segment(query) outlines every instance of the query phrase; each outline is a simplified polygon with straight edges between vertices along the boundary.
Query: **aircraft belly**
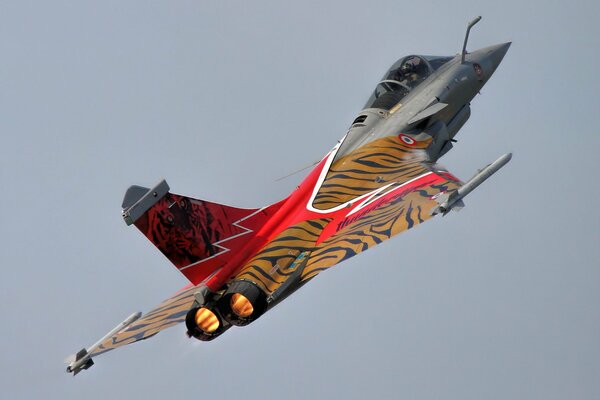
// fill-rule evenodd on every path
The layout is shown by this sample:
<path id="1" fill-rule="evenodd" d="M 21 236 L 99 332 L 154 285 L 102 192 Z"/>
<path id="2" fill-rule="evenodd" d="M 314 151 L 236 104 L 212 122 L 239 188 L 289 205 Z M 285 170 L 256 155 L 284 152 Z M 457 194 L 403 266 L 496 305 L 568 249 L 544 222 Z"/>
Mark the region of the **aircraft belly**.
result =
<path id="1" fill-rule="evenodd" d="M 254 282 L 266 293 L 270 295 L 282 285 L 296 270 L 299 265 L 292 265 L 301 253 L 310 252 L 314 247 L 322 231 L 331 219 L 327 218 L 319 218 L 300 222 L 286 229 L 271 241 L 249 261 L 245 265 L 236 276 L 235 280 L 248 280 Z"/>

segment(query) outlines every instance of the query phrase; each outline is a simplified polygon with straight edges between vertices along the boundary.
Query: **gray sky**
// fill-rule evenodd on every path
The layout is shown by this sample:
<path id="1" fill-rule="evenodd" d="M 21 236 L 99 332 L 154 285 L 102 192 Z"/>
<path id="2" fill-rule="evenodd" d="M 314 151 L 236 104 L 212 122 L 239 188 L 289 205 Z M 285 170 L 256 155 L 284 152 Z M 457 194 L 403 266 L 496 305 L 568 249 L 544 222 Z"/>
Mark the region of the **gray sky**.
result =
<path id="1" fill-rule="evenodd" d="M 600 142 L 596 118 L 600 110 L 598 2 L 577 0 L 569 2 L 471 1 L 429 3 L 392 1 L 213 2 L 205 1 L 153 2 L 51 2 L 5 1 L 0 4 L 0 126 L 2 130 L 0 181 L 5 193 L 0 226 L 2 277 L 0 281 L 1 342 L 0 386 L 7 399 L 134 398 L 160 399 L 189 396 L 204 398 L 305 398 L 585 399 L 600 398 L 600 215 L 596 210 L 600 192 L 597 182 Z M 181 325 L 150 340 L 99 357 L 94 367 L 73 379 L 64 372 L 64 357 L 91 344 L 133 311 L 147 311 L 187 282 L 137 231 L 124 225 L 119 208 L 125 190 L 130 184 L 153 185 L 165 176 L 174 192 L 239 206 L 256 207 L 281 199 L 301 180 L 302 174 L 278 183 L 275 179 L 320 158 L 341 137 L 384 71 L 398 58 L 411 53 L 451 55 L 460 50 L 467 21 L 480 14 L 485 18 L 472 31 L 469 49 L 512 40 L 513 45 L 495 75 L 472 104 L 473 116 L 458 135 L 459 143 L 441 162 L 463 180 L 504 152 L 515 152 L 511 164 L 469 196 L 465 210 L 424 224 L 328 271 L 250 327 L 231 330 L 212 344 L 188 340 Z"/>

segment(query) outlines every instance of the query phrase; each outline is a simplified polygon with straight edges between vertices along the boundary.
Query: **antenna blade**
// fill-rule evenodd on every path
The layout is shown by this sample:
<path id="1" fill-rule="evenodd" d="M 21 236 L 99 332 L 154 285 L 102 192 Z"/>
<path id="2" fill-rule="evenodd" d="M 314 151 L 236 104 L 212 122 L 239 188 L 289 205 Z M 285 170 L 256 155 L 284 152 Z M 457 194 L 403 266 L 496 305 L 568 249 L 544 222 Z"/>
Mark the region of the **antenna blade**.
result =
<path id="1" fill-rule="evenodd" d="M 321 161 L 319 160 L 320 161 L 316 161 L 299 169 L 284 176 L 280 177 L 275 180 L 275 182 L 278 182 L 292 176 L 305 170 L 316 165 Z"/>

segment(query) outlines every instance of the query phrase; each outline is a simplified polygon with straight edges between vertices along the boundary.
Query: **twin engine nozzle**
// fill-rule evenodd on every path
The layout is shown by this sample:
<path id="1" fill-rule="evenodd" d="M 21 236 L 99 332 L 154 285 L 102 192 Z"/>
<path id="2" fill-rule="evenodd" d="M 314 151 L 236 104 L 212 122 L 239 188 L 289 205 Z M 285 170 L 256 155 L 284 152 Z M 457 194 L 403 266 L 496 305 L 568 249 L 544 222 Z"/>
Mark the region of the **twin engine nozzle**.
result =
<path id="1" fill-rule="evenodd" d="M 186 319 L 186 324 L 188 331 L 188 335 L 203 341 L 208 341 L 217 337 L 223 333 L 233 325 L 238 326 L 245 326 L 257 319 L 266 311 L 268 306 L 266 294 L 255 284 L 249 281 L 234 281 L 224 293 L 217 299 L 201 305 L 197 305 L 191 308 L 187 314 Z"/>

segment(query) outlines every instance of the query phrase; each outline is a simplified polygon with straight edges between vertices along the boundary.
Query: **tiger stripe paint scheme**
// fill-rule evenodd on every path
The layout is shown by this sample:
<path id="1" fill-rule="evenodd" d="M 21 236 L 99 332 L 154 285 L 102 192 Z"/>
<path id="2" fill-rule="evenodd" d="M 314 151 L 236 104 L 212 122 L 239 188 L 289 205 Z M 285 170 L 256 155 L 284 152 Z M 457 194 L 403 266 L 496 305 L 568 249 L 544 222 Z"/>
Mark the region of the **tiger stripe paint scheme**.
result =
<path id="1" fill-rule="evenodd" d="M 176 294 L 163 302 L 157 307 L 132 324 L 116 334 L 102 342 L 90 355 L 92 357 L 102 354 L 120 347 L 126 345 L 151 337 L 163 330 L 176 325 L 184 321 L 186 315 L 194 300 L 195 286 L 190 284 L 183 288 Z"/>
<path id="2" fill-rule="evenodd" d="M 160 199 L 136 221 L 135 225 L 173 264 L 190 282 L 197 285 L 228 262 L 236 250 L 244 246 L 247 242 L 266 221 L 271 218 L 283 203 L 282 201 L 260 209 L 243 209 L 169 193 Z"/>
<path id="3" fill-rule="evenodd" d="M 391 136 L 374 141 L 332 163 L 329 169 L 324 168 L 325 176 L 320 186 L 315 186 L 316 195 L 308 201 L 318 213 L 303 214 L 321 217 L 301 221 L 285 229 L 243 267 L 235 279 L 244 279 L 257 283 L 267 294 L 273 294 L 292 273 L 287 268 L 300 253 L 311 252 L 301 277 L 302 282 L 312 278 L 322 271 L 430 218 L 432 210 L 438 205 L 434 198 L 438 193 L 455 191 L 462 183 L 449 173 L 436 170 L 427 162 L 422 152 L 429 142 L 415 142 L 410 146 L 398 136 Z M 335 150 L 327 157 L 335 159 Z"/>
<path id="4" fill-rule="evenodd" d="M 375 140 L 350 153 L 343 156 L 333 162 L 311 205 L 318 210 L 328 210 L 350 201 L 365 194 L 376 190 L 383 186 L 382 182 L 401 184 L 423 174 L 421 163 L 427 160 L 424 150 L 430 144 L 431 139 L 420 142 L 414 141 L 413 145 L 409 146 L 401 139 L 401 135 L 388 137 Z"/>
<path id="5" fill-rule="evenodd" d="M 123 216 L 128 224 L 133 223 L 192 283 L 144 316 L 133 314 L 88 349 L 80 350 L 66 370 L 75 374 L 93 364 L 91 357 L 150 337 L 184 320 L 189 337 L 211 341 L 233 326 L 246 326 L 321 272 L 431 218 L 463 205 L 463 198 L 510 160 L 510 154 L 506 154 L 479 172 L 464 185 L 455 177 L 434 163 L 452 148 L 455 136 L 470 116 L 471 102 L 495 71 L 511 44 L 502 43 L 466 53 L 468 31 L 480 18 L 469 24 L 462 54 L 453 57 L 409 55 L 392 64 L 342 140 L 317 165 L 286 199 L 262 209 L 242 209 L 169 193 L 165 181 L 150 189 L 134 186 L 129 189 L 123 202 Z"/>
<path id="6" fill-rule="evenodd" d="M 244 262 L 230 280 L 246 280 L 254 283 L 271 296 L 290 279 L 295 280 L 275 304 L 321 272 L 430 218 L 431 212 L 438 204 L 434 199 L 437 194 L 455 191 L 462 184 L 457 178 L 427 162 L 421 151 L 428 143 L 417 142 L 410 146 L 398 136 L 390 136 L 372 142 L 334 162 L 338 146 L 332 150 L 299 187 L 288 201 L 294 204 L 295 213 L 286 225 L 277 225 L 263 241 L 265 245 L 259 251 L 249 250 L 253 255 Z M 108 351 L 152 336 L 162 330 L 182 322 L 193 303 L 196 287 L 192 285 L 164 302 L 132 325 L 105 341 L 92 355 L 98 355 Z M 166 206 L 174 201 L 182 202 L 182 196 L 169 194 L 148 212 L 156 222 L 150 231 L 146 222 L 135 225 L 152 241 L 152 232 L 164 232 L 164 227 L 157 227 L 161 222 L 172 227 L 176 219 L 183 226 L 189 226 L 191 218 L 182 216 L 177 212 L 167 214 L 174 216 L 172 222 L 164 214 Z M 272 217 L 280 210 L 290 218 L 285 202 L 278 203 Z M 221 239 L 223 233 L 233 235 L 240 232 L 223 229 L 210 240 Z M 259 229 L 247 237 L 253 238 L 266 234 Z M 207 241 L 199 248 L 214 248 L 214 242 Z M 302 263 L 294 263 L 301 254 L 307 257 Z M 226 263 L 210 271 L 218 274 Z M 183 273 L 187 265 L 175 264 Z M 195 212 L 196 220 L 207 211 Z M 180 208 L 196 209 L 186 203 Z M 163 244 L 156 246 L 162 250 L 169 247 Z M 367 183 L 368 189 L 356 190 Z M 180 241 L 181 245 L 189 246 L 188 241 Z M 163 233 L 160 237 L 164 240 L 169 236 Z M 190 265 L 198 262 L 190 258 Z M 171 259 L 168 252 L 162 252 Z M 246 210 L 247 214 L 256 210 Z M 297 204 L 304 208 L 299 210 Z"/>

